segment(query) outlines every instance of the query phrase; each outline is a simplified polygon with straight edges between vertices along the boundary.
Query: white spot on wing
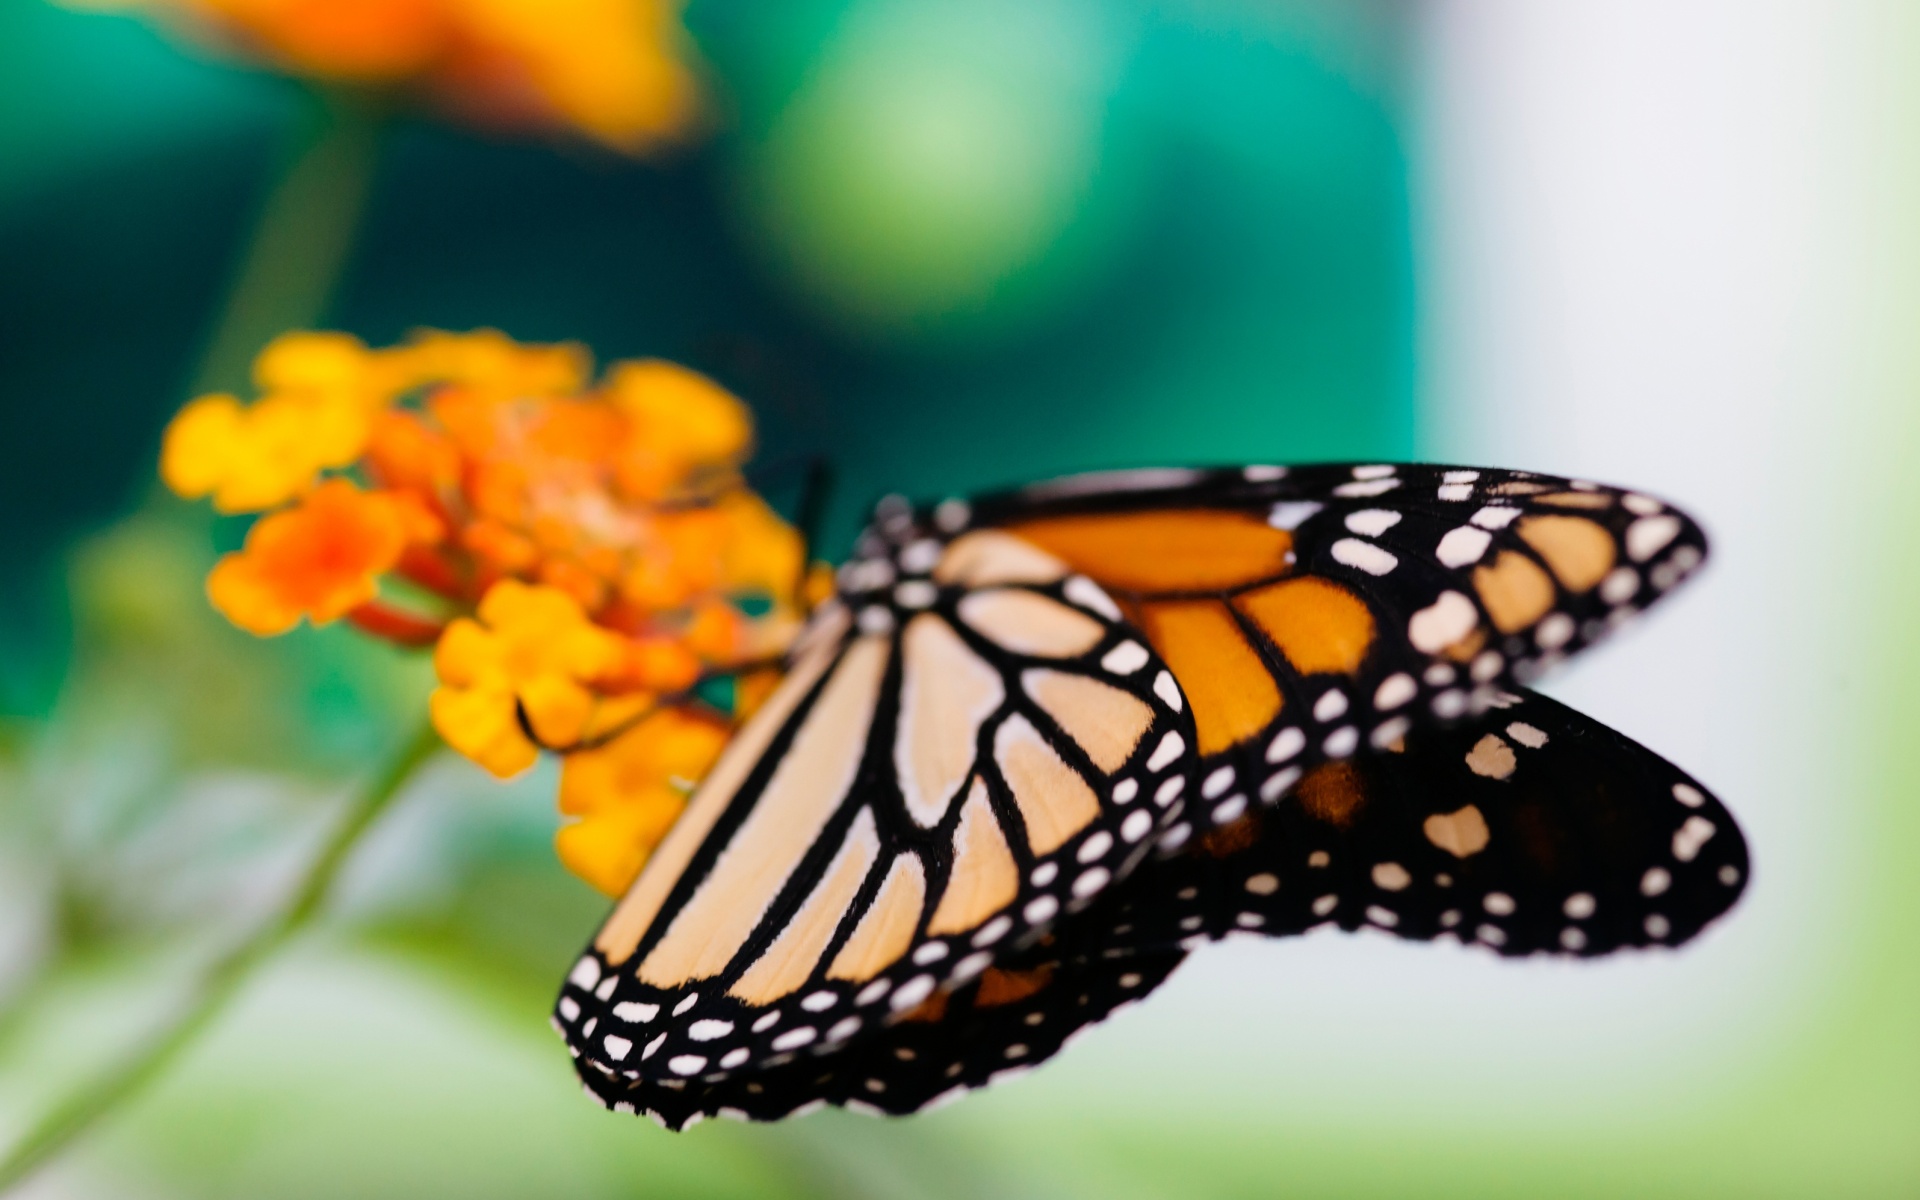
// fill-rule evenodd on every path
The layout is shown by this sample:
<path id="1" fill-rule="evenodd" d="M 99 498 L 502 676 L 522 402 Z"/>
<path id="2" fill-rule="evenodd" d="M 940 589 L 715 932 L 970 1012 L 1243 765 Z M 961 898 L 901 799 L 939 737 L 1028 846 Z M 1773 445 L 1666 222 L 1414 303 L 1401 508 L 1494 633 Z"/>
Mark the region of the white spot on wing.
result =
<path id="1" fill-rule="evenodd" d="M 1599 594 L 1606 603 L 1614 605 L 1623 604 L 1633 599 L 1640 589 L 1641 584 L 1640 575 L 1631 567 L 1620 565 L 1606 576 L 1599 587 Z"/>
<path id="2" fill-rule="evenodd" d="M 1265 757 L 1269 763 L 1279 763 L 1299 753 L 1305 747 L 1306 741 L 1303 731 L 1296 727 L 1289 727 L 1280 731 L 1274 738 L 1267 749 Z"/>
<path id="3" fill-rule="evenodd" d="M 1369 736 L 1370 743 L 1377 749 L 1386 749 L 1403 739 L 1412 727 L 1412 723 L 1407 717 L 1393 717 L 1375 728 Z"/>
<path id="4" fill-rule="evenodd" d="M 1625 543 L 1629 556 L 1636 561 L 1644 562 L 1669 544 L 1679 533 L 1682 527 L 1679 519 L 1669 514 L 1638 518 L 1628 529 L 1625 536 Z"/>
<path id="5" fill-rule="evenodd" d="M 898 560 L 902 568 L 912 573 L 923 574 L 933 569 L 942 554 L 943 548 L 939 541 L 929 538 L 922 538 L 911 543 L 900 552 Z"/>
<path id="6" fill-rule="evenodd" d="M 1259 793 L 1262 800 L 1272 804 L 1301 778 L 1302 773 L 1299 767 L 1287 767 L 1271 776 L 1260 786 Z"/>
<path id="7" fill-rule="evenodd" d="M 1408 636 L 1414 647 L 1424 653 L 1436 654 L 1470 634 L 1478 626 L 1479 614 L 1472 601 L 1459 591 L 1444 592 L 1432 605 L 1415 613 L 1409 623 Z"/>
<path id="8" fill-rule="evenodd" d="M 1459 568 L 1479 561 L 1491 542 L 1491 534 L 1484 529 L 1469 525 L 1455 528 L 1442 537 L 1436 549 L 1436 557 L 1446 567 Z"/>
<path id="9" fill-rule="evenodd" d="M 1312 501 L 1285 501 L 1274 504 L 1268 516 L 1268 524 L 1274 528 L 1291 531 L 1322 510 L 1323 504 Z"/>
<path id="10" fill-rule="evenodd" d="M 1169 731 L 1164 737 L 1148 759 L 1147 766 L 1150 771 L 1160 771 L 1173 762 L 1185 751 L 1185 742 L 1178 731 Z"/>
<path id="11" fill-rule="evenodd" d="M 1068 579 L 1062 590 L 1066 598 L 1084 608 L 1097 612 L 1111 621 L 1120 621 L 1123 617 L 1118 607 L 1105 591 L 1087 577 L 1077 575 Z"/>
<path id="12" fill-rule="evenodd" d="M 1136 642 L 1130 640 L 1121 643 L 1109 651 L 1101 660 L 1102 667 L 1109 672 L 1118 675 L 1132 674 L 1149 661 L 1149 656 L 1145 649 Z"/>
<path id="13" fill-rule="evenodd" d="M 1506 733 L 1516 742 L 1531 749 L 1538 749 L 1546 745 L 1549 739 L 1547 734 L 1538 728 L 1522 722 L 1512 722 L 1506 728 Z"/>
<path id="14" fill-rule="evenodd" d="M 1184 702 L 1177 684 L 1169 672 L 1163 670 L 1156 676 L 1153 687 L 1154 692 L 1170 708 L 1177 713 L 1183 711 Z M 1159 768 L 1150 762 L 1150 768 L 1157 770 Z"/>
<path id="15" fill-rule="evenodd" d="M 1371 876 L 1374 885 L 1383 890 L 1396 892 L 1403 890 L 1411 884 L 1412 878 L 1409 872 L 1398 862 L 1381 862 L 1372 867 Z"/>
<path id="16" fill-rule="evenodd" d="M 1411 676 L 1403 672 L 1389 677 L 1381 683 L 1374 696 L 1374 705 L 1377 710 L 1387 711 L 1405 704 L 1417 695 L 1418 686 Z"/>
<path id="17" fill-rule="evenodd" d="M 1698 815 L 1693 815 L 1673 834 L 1672 851 L 1675 858 L 1682 862 L 1690 862 L 1698 855 L 1699 851 L 1716 832 L 1716 828 L 1712 822 Z"/>
<path id="18" fill-rule="evenodd" d="M 1403 514 L 1389 509 L 1366 509 L 1349 514 L 1345 520 L 1346 527 L 1354 533 L 1372 537 L 1379 536 L 1400 522 Z"/>
<path id="19" fill-rule="evenodd" d="M 934 512 L 934 523 L 944 532 L 953 533 L 964 527 L 970 519 L 971 514 L 969 505 L 965 501 L 955 498 L 950 498 L 937 506 Z"/>
<path id="20" fill-rule="evenodd" d="M 1552 613 L 1541 621 L 1535 633 L 1536 642 L 1543 648 L 1549 650 L 1558 649 L 1571 641 L 1576 631 L 1576 627 L 1572 617 L 1565 613 Z"/>
<path id="21" fill-rule="evenodd" d="M 1344 538 L 1334 543 L 1331 549 L 1331 556 L 1339 563 L 1376 576 L 1383 576 L 1393 571 L 1398 564 L 1397 557 L 1378 546 L 1353 538 Z"/>
<path id="22" fill-rule="evenodd" d="M 911 609 L 921 609 L 931 606 L 938 597 L 938 589 L 931 583 L 922 579 L 904 581 L 895 587 L 894 594 L 895 603 L 904 608 Z"/>

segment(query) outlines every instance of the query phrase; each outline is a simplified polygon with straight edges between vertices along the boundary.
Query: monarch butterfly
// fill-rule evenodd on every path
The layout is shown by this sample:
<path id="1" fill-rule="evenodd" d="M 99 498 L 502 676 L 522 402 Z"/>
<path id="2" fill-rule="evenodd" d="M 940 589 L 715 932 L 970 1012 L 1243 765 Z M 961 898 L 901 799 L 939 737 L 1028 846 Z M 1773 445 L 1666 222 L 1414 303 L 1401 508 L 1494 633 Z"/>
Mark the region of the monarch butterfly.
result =
<path id="1" fill-rule="evenodd" d="M 1736 901 L 1748 876 L 1745 843 L 1735 822 L 1701 785 L 1632 741 L 1524 687 L 1541 672 L 1654 603 L 1704 560 L 1705 536 L 1685 514 L 1637 492 L 1523 472 L 1369 464 L 1152 470 L 1081 476 L 922 509 L 888 498 L 791 653 L 785 679 L 734 739 L 564 983 L 554 1014 L 590 1096 L 680 1129 L 709 1114 L 775 1119 L 827 1102 L 895 1114 L 917 1110 L 1043 1060 L 1079 1030 L 1148 993 L 1200 942 L 1242 931 L 1287 936 L 1325 923 L 1426 939 L 1448 934 L 1503 954 L 1589 954 L 1687 940 Z"/>

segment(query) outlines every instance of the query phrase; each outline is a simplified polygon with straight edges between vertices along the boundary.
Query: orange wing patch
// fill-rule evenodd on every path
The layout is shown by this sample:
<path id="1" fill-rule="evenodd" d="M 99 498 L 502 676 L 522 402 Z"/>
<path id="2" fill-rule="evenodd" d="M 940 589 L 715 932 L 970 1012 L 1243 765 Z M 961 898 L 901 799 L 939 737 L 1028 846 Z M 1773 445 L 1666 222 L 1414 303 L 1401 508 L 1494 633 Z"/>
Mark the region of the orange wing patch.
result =
<path id="1" fill-rule="evenodd" d="M 1555 593 L 1552 582 L 1545 571 L 1524 555 L 1513 551 L 1502 551 L 1492 565 L 1475 568 L 1473 578 L 1475 587 L 1494 625 L 1503 633 L 1510 633 L 1527 627 L 1544 615 L 1553 605 Z"/>
<path id="2" fill-rule="evenodd" d="M 1225 750 L 1263 731 L 1281 709 L 1284 698 L 1255 648 L 1249 644 L 1225 604 L 1214 600 L 1149 602 L 1139 606 L 1141 624 L 1150 642 L 1169 666 L 1192 707 L 1199 753 L 1206 755 Z"/>
<path id="3" fill-rule="evenodd" d="M 1041 547 L 1108 588 L 1139 594 L 1215 590 L 1239 587 L 1287 570 L 1292 534 L 1269 526 L 1257 513 L 1196 509 L 1041 518 L 1010 526 L 1011 531 Z"/>
<path id="4" fill-rule="evenodd" d="M 1518 535 L 1542 557 L 1563 586 L 1575 593 L 1585 592 L 1597 585 L 1614 566 L 1616 555 L 1613 537 L 1604 527 L 1589 519 L 1575 516 L 1541 515 L 1526 518 L 1519 523 Z"/>
<path id="5" fill-rule="evenodd" d="M 1295 669 L 1303 674 L 1327 672 L 1354 673 L 1359 669 L 1376 634 L 1372 613 L 1358 596 L 1331 581 L 1311 576 L 1281 581 L 1240 595 L 1234 603 L 1270 637 Z"/>
<path id="6" fill-rule="evenodd" d="M 1027 970 L 989 968 L 982 974 L 979 988 L 973 1000 L 976 1008 L 989 1008 L 1017 1002 L 1038 993 L 1052 980 L 1053 968 L 1049 965 Z"/>
<path id="7" fill-rule="evenodd" d="M 1349 761 L 1341 760 L 1326 763 L 1308 773 L 1298 786 L 1295 793 L 1302 808 L 1310 817 L 1340 829 L 1349 828 L 1366 801 L 1364 784 L 1358 771 Z"/>

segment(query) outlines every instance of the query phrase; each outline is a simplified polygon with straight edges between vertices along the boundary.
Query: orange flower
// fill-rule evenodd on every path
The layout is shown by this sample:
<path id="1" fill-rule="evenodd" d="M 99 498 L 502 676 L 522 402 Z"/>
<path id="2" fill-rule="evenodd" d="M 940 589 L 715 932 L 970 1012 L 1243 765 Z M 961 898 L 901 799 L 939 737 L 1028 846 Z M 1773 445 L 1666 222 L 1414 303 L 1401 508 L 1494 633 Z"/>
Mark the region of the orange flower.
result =
<path id="1" fill-rule="evenodd" d="M 668 497 L 691 469 L 731 468 L 744 458 L 750 449 L 751 421 L 742 403 L 705 376 L 663 360 L 644 360 L 620 365 L 610 372 L 605 389 L 614 407 L 628 418 L 616 462 L 616 479 L 623 490 L 635 499 L 656 500 Z"/>
<path id="2" fill-rule="evenodd" d="M 617 891 L 637 870 L 723 742 L 730 718 L 693 709 L 695 688 L 747 672 L 735 711 L 744 712 L 764 691 L 764 663 L 782 653 L 800 626 L 803 549 L 798 534 L 742 483 L 740 468 L 753 443 L 747 408 L 706 376 L 658 360 L 615 364 L 597 384 L 586 351 L 575 345 L 524 345 L 492 330 L 461 334 L 424 331 L 398 347 L 370 349 L 344 334 L 290 334 L 275 340 L 254 364 L 261 398 L 249 407 L 225 394 L 194 400 L 169 427 L 160 469 L 174 490 L 229 511 L 263 511 L 242 551 L 221 561 L 207 581 L 214 604 L 240 627 L 262 635 L 348 616 L 360 630 L 403 646 L 434 646 L 439 685 L 428 702 L 434 726 L 451 746 L 501 778 L 526 770 L 545 748 L 566 755 L 560 807 L 574 821 L 558 835 L 562 860 L 600 888 Z M 386 575 L 411 584 L 406 606 L 380 596 Z"/>
<path id="3" fill-rule="evenodd" d="M 208 593 L 215 607 L 241 628 L 260 635 L 278 634 L 292 628 L 303 616 L 320 626 L 335 620 L 378 595 L 378 578 L 394 566 L 409 541 L 436 535 L 438 521 L 401 495 L 362 491 L 344 480 L 333 480 L 319 486 L 295 508 L 263 518 L 250 530 L 243 551 L 225 556 L 208 577 Z"/>
<path id="4" fill-rule="evenodd" d="M 211 494 L 218 511 L 233 513 L 261 511 L 284 503 L 310 488 L 325 470 L 343 467 L 358 458 L 367 446 L 374 413 L 390 399 L 381 363 L 355 339 L 337 334 L 289 334 L 275 340 L 258 357 L 254 373 L 266 398 L 247 408 L 231 395 L 217 394 L 197 398 L 171 422 L 162 447 L 161 477 L 178 494 L 191 499 Z"/>
<path id="5" fill-rule="evenodd" d="M 435 652 L 435 667 L 442 684 L 430 701 L 434 723 L 449 743 L 497 775 L 507 778 L 531 765 L 538 750 L 518 725 L 520 711 L 544 743 L 565 746 L 584 736 L 595 707 L 595 695 L 586 685 L 617 673 L 627 658 L 623 640 L 591 623 L 575 600 L 561 591 L 510 580 L 493 586 L 478 608 L 479 621 L 459 619 L 449 625 Z"/>
<path id="6" fill-rule="evenodd" d="M 556 849 L 566 867 L 610 896 L 624 892 L 684 806 L 686 795 L 711 766 L 729 736 L 726 722 L 680 709 L 664 709 L 652 715 L 604 747 L 570 754 L 563 762 L 559 800 L 561 812 L 581 819 L 563 826 L 556 835 Z"/>
<path id="7" fill-rule="evenodd" d="M 476 122 L 494 127 L 539 129 L 572 128 L 622 152 L 639 153 L 688 132 L 699 114 L 698 89 L 677 0 L 135 0 L 240 51 L 268 61 L 295 75 L 366 87 L 411 89 Z"/>

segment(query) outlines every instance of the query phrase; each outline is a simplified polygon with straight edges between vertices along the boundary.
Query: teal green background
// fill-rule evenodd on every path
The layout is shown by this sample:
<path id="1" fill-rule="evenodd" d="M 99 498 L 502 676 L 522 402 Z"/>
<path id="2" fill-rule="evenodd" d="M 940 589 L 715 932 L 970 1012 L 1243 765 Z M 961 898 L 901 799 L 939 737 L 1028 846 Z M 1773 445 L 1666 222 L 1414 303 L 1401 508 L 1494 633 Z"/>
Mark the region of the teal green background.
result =
<path id="1" fill-rule="evenodd" d="M 931 496 L 1081 469 L 1144 463 L 1433 456 L 1580 472 L 1666 491 L 1701 515 L 1717 538 L 1715 571 L 1659 620 L 1565 677 L 1562 693 L 1714 782 L 1750 832 L 1757 880 L 1742 909 L 1688 951 L 1578 969 L 1356 937 L 1211 947 L 1157 994 L 1034 1074 L 927 1117 L 884 1122 L 832 1112 L 770 1128 L 712 1124 L 678 1137 L 591 1107 L 544 1020 L 554 985 L 605 905 L 553 861 L 550 772 L 498 786 L 459 762 L 441 763 L 364 849 L 334 919 L 273 969 L 170 1079 L 34 1185 L 46 1196 L 1064 1196 L 1913 1195 L 1920 1183 L 1920 895 L 1908 864 L 1917 843 L 1911 499 L 1899 486 L 1920 443 L 1912 337 L 1920 266 L 1910 73 L 1920 32 L 1895 10 L 1847 5 L 1742 25 L 1716 8 L 1554 22 L 1523 5 L 1002 2 L 697 0 L 687 15 L 714 82 L 719 132 L 700 147 L 641 164 L 568 142 L 501 141 L 412 113 L 391 131 L 328 324 L 385 343 L 420 325 L 586 341 L 602 359 L 657 353 L 706 369 L 756 406 L 776 497 L 796 460 L 823 454 L 838 471 L 829 550 L 885 490 Z M 155 1025 L 197 961 L 272 897 L 344 793 L 418 716 L 426 666 L 336 629 L 255 642 L 206 611 L 199 580 L 237 530 L 157 494 L 151 471 L 161 426 L 183 399 L 259 205 L 314 112 L 296 84 L 207 56 L 134 20 L 23 1 L 0 8 L 0 795 L 0 1135 Z M 1700 94 L 1730 95 L 1722 120 L 1751 144 L 1680 130 L 1674 157 L 1636 156 Z M 1782 188 L 1810 179 L 1805 206 L 1710 189 L 1776 157 Z M 1798 296 L 1768 338 L 1738 304 Z M 1799 273 L 1748 281 L 1745 263 L 1806 260 Z M 1592 298 L 1611 257 L 1622 261 L 1622 299 Z M 1784 92 L 1780 120 L 1737 106 Z M 1693 256 L 1729 228 L 1723 259 Z"/>

